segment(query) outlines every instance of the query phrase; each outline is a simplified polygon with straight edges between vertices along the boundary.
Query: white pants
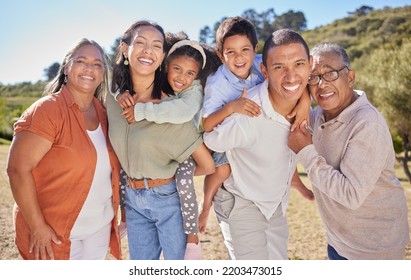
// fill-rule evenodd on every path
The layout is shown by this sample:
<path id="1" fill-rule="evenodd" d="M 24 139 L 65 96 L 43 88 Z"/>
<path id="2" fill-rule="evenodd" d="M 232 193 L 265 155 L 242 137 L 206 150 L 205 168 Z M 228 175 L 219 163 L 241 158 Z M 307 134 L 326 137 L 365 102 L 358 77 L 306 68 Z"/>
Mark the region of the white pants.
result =
<path id="1" fill-rule="evenodd" d="M 242 198 L 229 192 L 223 188 L 220 188 L 214 198 L 214 209 L 219 222 L 230 259 L 243 260 L 288 260 L 288 233 L 287 218 L 283 215 L 281 203 L 271 218 L 267 220 L 256 205 L 251 201 Z"/>
<path id="2" fill-rule="evenodd" d="M 93 234 L 89 236 L 79 239 L 71 239 L 71 243 L 70 260 L 104 260 L 108 252 L 111 228 L 111 222 L 100 230 Z"/>

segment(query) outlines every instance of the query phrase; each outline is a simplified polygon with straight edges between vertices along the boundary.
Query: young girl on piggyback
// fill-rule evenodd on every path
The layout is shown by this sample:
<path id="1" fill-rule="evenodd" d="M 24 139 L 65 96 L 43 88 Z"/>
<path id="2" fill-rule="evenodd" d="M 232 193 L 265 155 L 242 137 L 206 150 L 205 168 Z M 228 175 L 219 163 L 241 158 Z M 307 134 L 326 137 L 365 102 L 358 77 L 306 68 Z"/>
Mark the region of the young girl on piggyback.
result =
<path id="1" fill-rule="evenodd" d="M 124 110 L 123 114 L 129 123 L 145 119 L 157 123 L 173 123 L 177 124 L 192 121 L 199 127 L 199 114 L 203 100 L 203 86 L 208 75 L 216 70 L 221 63 L 215 52 L 205 45 L 201 46 L 198 42 L 189 40 L 184 32 L 176 34 L 166 33 L 166 41 L 171 47 L 165 60 L 163 94 L 179 96 L 178 98 L 158 103 L 149 102 L 145 103 L 134 103 L 131 96 L 127 91 L 115 97 Z M 203 143 L 194 152 L 192 156 L 180 164 L 175 174 L 178 193 L 179 193 L 184 229 L 187 236 L 187 245 L 185 259 L 202 259 L 201 247 L 198 235 L 198 206 L 194 187 L 193 176 L 199 175 L 210 174 L 214 172 L 214 163 L 206 147 Z M 121 193 L 125 188 L 127 175 L 122 174 L 122 179 Z"/>

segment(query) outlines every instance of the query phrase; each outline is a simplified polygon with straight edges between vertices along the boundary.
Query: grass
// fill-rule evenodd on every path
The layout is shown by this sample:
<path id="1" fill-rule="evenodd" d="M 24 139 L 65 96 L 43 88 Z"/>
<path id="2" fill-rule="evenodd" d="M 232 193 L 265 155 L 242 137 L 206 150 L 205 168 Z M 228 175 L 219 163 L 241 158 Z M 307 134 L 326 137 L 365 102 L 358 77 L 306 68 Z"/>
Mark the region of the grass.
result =
<path id="1" fill-rule="evenodd" d="M 0 138 L 0 145 L 10 145 L 11 141 L 3 138 Z"/>
<path id="2" fill-rule="evenodd" d="M 305 199 L 292 188 L 287 212 L 289 231 L 288 255 L 291 260 L 323 260 L 327 259 L 326 250 L 325 230 L 321 219 L 318 213 L 316 203 Z M 7 154 L 9 149 L 9 145 L 0 145 L 0 249 L 0 260 L 14 260 L 19 259 L 19 255 L 13 241 L 14 235 L 11 214 L 14 201 L 10 189 L 8 182 L 8 178 L 5 171 Z M 203 258 L 207 260 L 222 260 L 227 259 L 227 255 L 215 214 L 211 212 L 206 233 L 200 236 L 203 250 Z M 411 186 L 404 176 L 400 165 L 398 163 L 397 168 L 397 175 L 400 179 L 404 187 L 406 194 L 409 209 L 411 209 Z M 196 177 L 195 182 L 198 200 L 202 199 L 202 187 L 203 177 Z M 128 259 L 127 238 L 122 239 L 123 258 Z M 299 166 L 299 172 L 303 181 L 308 188 L 312 186 Z M 409 242 L 406 253 L 406 259 L 411 261 L 411 244 Z M 409 222 L 411 225 L 411 216 L 409 215 Z"/>

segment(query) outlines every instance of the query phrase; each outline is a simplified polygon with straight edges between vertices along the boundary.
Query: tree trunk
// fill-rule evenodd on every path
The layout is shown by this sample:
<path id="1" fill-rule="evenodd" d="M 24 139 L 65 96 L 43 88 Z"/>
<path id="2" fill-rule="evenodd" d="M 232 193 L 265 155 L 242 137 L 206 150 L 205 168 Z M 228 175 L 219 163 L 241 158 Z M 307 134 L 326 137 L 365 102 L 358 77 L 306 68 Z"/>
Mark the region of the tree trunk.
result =
<path id="1" fill-rule="evenodd" d="M 410 158 L 409 154 L 410 152 L 410 146 L 409 137 L 408 133 L 404 133 L 402 136 L 403 143 L 404 155 L 402 162 L 403 167 L 405 174 L 407 177 L 409 182 L 411 183 L 411 173 L 408 167 L 408 162 Z"/>

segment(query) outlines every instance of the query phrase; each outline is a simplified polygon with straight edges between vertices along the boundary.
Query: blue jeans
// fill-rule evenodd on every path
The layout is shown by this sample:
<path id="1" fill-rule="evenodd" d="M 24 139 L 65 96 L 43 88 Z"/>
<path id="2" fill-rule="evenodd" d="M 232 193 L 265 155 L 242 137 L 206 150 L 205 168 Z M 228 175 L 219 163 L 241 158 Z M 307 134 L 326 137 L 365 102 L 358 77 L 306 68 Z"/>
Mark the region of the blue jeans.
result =
<path id="1" fill-rule="evenodd" d="M 338 253 L 332 246 L 328 244 L 327 248 L 328 256 L 329 260 L 346 260 L 348 259 L 344 257 L 338 254 Z"/>
<path id="2" fill-rule="evenodd" d="M 215 167 L 218 167 L 224 164 L 230 163 L 229 162 L 227 158 L 225 152 L 213 152 L 212 157 L 215 163 Z"/>
<path id="3" fill-rule="evenodd" d="M 130 259 L 135 260 L 155 260 L 160 258 L 161 251 L 163 254 L 163 258 L 173 260 L 184 259 L 187 235 L 184 232 L 179 197 L 176 188 L 176 183 L 173 181 L 165 185 L 148 189 L 132 189 L 128 186 L 126 189 L 125 201 L 126 219 Z"/>

